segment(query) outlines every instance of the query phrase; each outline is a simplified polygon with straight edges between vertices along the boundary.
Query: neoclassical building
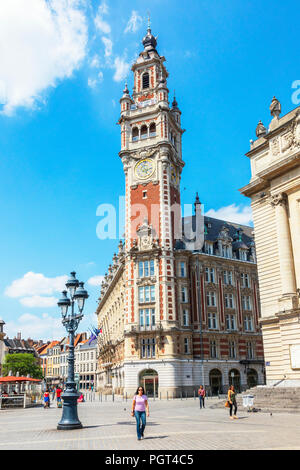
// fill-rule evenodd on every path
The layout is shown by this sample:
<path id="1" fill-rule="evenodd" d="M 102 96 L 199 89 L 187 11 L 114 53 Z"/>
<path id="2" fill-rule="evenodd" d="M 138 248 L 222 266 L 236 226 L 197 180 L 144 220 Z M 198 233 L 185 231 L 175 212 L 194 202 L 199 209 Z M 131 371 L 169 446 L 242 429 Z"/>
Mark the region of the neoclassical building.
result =
<path id="1" fill-rule="evenodd" d="M 274 96 L 270 108 L 272 119 L 267 130 L 260 120 L 256 130 L 257 139 L 251 142 L 250 151 L 245 155 L 250 159 L 251 169 L 251 179 L 248 185 L 240 189 L 241 193 L 250 198 L 253 213 L 260 289 L 263 340 L 266 365 L 267 385 L 281 384 L 287 386 L 300 386 L 300 304 L 299 300 L 300 284 L 300 106 L 280 118 L 281 105 Z"/>
<path id="2" fill-rule="evenodd" d="M 148 395 L 178 396 L 182 393 L 192 394 L 201 383 L 213 394 L 223 392 L 232 382 L 241 390 L 253 385 L 264 383 L 264 365 L 261 332 L 259 326 L 259 299 L 255 250 L 251 228 L 203 216 L 198 194 L 194 204 L 195 212 L 193 216 L 182 219 L 180 205 L 180 188 L 181 174 L 185 164 L 182 157 L 182 141 L 181 112 L 175 98 L 169 106 L 168 74 L 164 57 L 158 54 L 156 39 L 149 28 L 143 40 L 143 50 L 132 67 L 134 83 L 132 96 L 126 84 L 121 101 L 121 115 L 119 121 L 121 132 L 121 149 L 119 154 L 123 167 L 125 179 L 125 235 L 103 281 L 97 310 L 98 324 L 103 332 L 99 337 L 98 389 L 109 392 L 133 394 L 139 383 L 145 385 Z"/>

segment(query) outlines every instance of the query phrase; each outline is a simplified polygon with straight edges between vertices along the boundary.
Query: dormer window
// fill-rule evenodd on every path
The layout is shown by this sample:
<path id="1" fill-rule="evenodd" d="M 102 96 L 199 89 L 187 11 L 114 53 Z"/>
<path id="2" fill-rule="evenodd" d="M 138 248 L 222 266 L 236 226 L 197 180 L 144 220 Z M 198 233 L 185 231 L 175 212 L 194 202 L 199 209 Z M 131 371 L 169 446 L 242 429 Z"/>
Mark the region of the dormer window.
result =
<path id="1" fill-rule="evenodd" d="M 150 84 L 150 80 L 149 73 L 147 72 L 143 74 L 142 79 L 142 83 L 143 89 L 145 89 L 149 88 Z"/>

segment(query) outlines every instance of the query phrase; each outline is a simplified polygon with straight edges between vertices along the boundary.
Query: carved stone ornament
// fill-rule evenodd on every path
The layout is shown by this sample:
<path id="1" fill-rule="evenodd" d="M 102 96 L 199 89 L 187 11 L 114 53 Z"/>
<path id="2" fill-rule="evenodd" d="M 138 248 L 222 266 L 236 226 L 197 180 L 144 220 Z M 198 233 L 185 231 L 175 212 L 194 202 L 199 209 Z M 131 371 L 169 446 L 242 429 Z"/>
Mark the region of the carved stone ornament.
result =
<path id="1" fill-rule="evenodd" d="M 290 149 L 292 146 L 294 142 L 294 135 L 292 130 L 289 130 L 289 131 L 282 135 L 282 152 L 284 152 Z"/>
<path id="2" fill-rule="evenodd" d="M 138 244 L 138 249 L 141 251 L 147 251 L 157 247 L 157 242 L 155 238 L 155 232 L 152 226 L 153 225 L 149 225 L 147 219 L 145 219 L 143 224 L 137 229 L 138 241 L 137 246 Z"/>
<path id="3" fill-rule="evenodd" d="M 285 206 L 286 206 L 287 202 L 287 195 L 284 193 L 276 193 L 278 194 L 271 195 L 270 198 L 270 202 L 273 207 L 280 205 Z"/>
<path id="4" fill-rule="evenodd" d="M 278 137 L 274 139 L 270 142 L 271 151 L 274 156 L 277 156 L 280 152 L 279 139 Z"/>

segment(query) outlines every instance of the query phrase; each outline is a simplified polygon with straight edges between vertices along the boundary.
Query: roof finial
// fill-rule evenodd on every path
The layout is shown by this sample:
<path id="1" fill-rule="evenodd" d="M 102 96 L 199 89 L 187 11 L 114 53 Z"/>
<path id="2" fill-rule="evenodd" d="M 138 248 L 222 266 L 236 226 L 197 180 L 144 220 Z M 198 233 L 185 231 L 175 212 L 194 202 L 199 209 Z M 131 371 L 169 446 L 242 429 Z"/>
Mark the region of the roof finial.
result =
<path id="1" fill-rule="evenodd" d="M 152 32 L 151 31 L 151 22 L 150 15 L 150 11 L 148 10 L 147 14 L 148 12 L 148 31 Z"/>

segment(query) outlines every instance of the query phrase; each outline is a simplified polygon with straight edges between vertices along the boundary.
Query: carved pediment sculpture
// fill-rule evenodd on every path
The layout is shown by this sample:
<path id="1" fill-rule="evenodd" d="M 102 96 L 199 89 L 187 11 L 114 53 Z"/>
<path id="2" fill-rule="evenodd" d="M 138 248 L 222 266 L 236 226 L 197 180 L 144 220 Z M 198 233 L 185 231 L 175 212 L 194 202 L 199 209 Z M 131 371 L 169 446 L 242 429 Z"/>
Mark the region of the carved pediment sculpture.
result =
<path id="1" fill-rule="evenodd" d="M 157 246 L 157 242 L 155 236 L 155 231 L 152 226 L 152 225 L 149 224 L 147 219 L 145 219 L 142 225 L 138 227 L 137 231 L 138 239 L 138 247 L 140 251 L 145 251 L 150 250 L 156 247 Z"/>

